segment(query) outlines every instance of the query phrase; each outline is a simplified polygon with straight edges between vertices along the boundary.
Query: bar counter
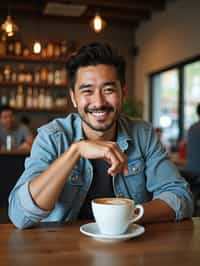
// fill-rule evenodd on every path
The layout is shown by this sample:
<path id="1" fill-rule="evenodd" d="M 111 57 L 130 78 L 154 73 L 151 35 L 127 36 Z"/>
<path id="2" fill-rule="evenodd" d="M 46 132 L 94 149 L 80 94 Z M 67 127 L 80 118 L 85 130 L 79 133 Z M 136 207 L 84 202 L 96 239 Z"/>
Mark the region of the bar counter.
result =
<path id="1" fill-rule="evenodd" d="M 7 206 L 8 195 L 22 173 L 24 169 L 24 163 L 25 159 L 28 155 L 28 153 L 23 151 L 16 150 L 8 151 L 1 150 L 0 153 L 0 169 L 1 173 L 0 184 L 0 207 L 4 206 L 3 207 Z"/>

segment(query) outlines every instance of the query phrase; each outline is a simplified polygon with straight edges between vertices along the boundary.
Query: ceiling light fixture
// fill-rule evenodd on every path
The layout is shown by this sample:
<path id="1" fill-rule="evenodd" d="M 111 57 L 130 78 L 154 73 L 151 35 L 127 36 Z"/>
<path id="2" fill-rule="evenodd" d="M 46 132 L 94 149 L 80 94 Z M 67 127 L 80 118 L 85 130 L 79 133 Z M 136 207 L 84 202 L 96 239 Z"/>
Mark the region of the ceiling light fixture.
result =
<path id="1" fill-rule="evenodd" d="M 13 21 L 10 15 L 8 15 L 5 21 L 1 26 L 2 31 L 4 31 L 7 35 L 9 37 L 13 36 L 16 31 L 18 31 L 18 27 L 17 26 Z"/>
<path id="2" fill-rule="evenodd" d="M 98 33 L 100 32 L 105 28 L 106 24 L 105 20 L 102 19 L 99 13 L 97 13 L 92 20 L 91 19 L 90 25 L 95 32 Z"/>

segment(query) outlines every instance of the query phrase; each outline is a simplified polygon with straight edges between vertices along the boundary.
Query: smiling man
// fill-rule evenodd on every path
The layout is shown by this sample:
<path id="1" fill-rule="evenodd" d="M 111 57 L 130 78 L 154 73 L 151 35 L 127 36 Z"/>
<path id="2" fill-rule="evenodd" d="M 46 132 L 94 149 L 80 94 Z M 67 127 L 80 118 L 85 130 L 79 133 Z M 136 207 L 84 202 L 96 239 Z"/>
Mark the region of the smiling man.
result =
<path id="1" fill-rule="evenodd" d="M 67 65 L 70 94 L 74 107 L 77 108 L 77 114 L 70 114 L 64 119 L 57 119 L 42 127 L 38 130 L 38 134 L 33 145 L 30 157 L 26 160 L 24 172 L 12 191 L 9 198 L 9 217 L 17 227 L 24 228 L 32 226 L 43 221 L 67 221 L 77 219 L 89 219 L 93 218 L 91 210 L 91 199 L 99 197 L 124 197 L 134 199 L 136 203 L 142 203 L 144 208 L 144 215 L 141 219 L 140 223 L 174 220 L 178 220 L 192 216 L 193 204 L 190 190 L 187 183 L 179 174 L 175 167 L 168 159 L 166 154 L 150 124 L 143 121 L 132 119 L 122 114 L 122 105 L 125 92 L 125 63 L 122 57 L 114 53 L 110 46 L 97 43 L 93 43 L 81 48 L 78 53 L 70 58 Z"/>

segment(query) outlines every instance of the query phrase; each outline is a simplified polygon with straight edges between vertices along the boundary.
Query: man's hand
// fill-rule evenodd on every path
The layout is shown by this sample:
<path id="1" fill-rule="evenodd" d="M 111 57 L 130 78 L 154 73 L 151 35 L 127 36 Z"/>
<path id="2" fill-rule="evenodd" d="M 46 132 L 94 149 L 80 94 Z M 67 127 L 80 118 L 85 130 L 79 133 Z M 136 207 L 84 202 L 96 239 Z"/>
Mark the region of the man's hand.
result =
<path id="1" fill-rule="evenodd" d="M 108 174 L 113 176 L 117 174 L 118 173 L 123 172 L 126 176 L 128 173 L 128 159 L 126 155 L 122 152 L 117 143 L 109 141 L 92 141 L 84 140 L 79 142 L 78 142 L 74 145 L 77 145 L 77 149 L 80 157 L 83 157 L 89 159 L 103 159 L 108 162 L 111 166 L 108 170 Z"/>

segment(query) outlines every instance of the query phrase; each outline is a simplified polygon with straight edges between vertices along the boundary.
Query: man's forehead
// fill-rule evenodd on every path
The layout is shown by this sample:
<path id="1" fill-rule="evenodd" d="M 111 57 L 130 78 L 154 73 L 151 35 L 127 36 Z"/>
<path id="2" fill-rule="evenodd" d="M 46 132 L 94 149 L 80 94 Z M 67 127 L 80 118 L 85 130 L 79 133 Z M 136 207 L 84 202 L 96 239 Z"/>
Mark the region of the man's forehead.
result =
<path id="1" fill-rule="evenodd" d="M 83 78 L 92 78 L 102 76 L 111 77 L 115 79 L 117 79 L 117 75 L 116 70 L 114 66 L 110 65 L 98 64 L 100 65 L 95 65 L 80 67 L 77 71 L 76 79 Z"/>

